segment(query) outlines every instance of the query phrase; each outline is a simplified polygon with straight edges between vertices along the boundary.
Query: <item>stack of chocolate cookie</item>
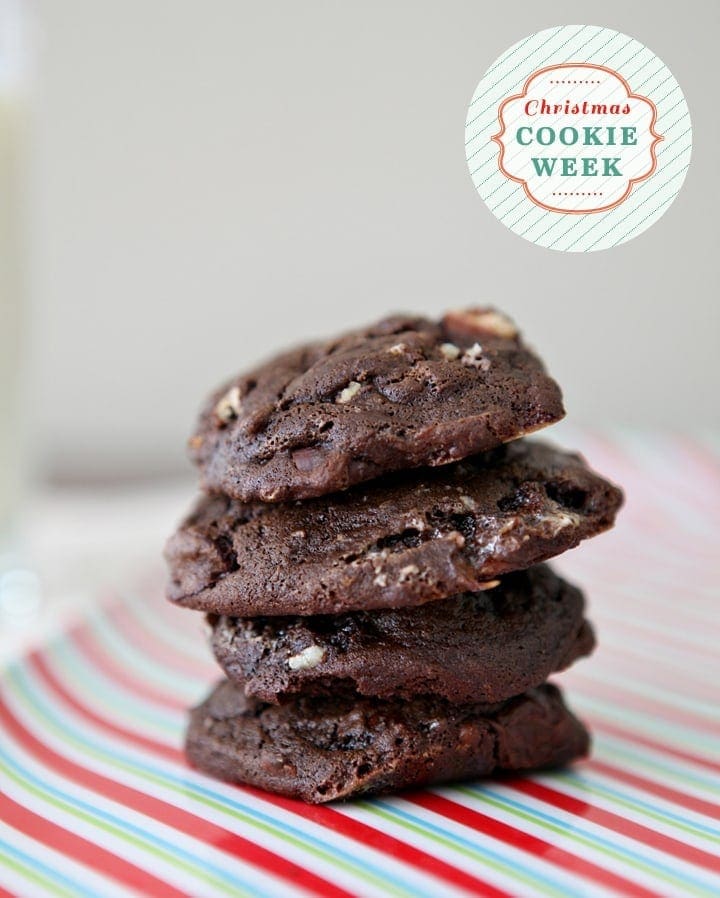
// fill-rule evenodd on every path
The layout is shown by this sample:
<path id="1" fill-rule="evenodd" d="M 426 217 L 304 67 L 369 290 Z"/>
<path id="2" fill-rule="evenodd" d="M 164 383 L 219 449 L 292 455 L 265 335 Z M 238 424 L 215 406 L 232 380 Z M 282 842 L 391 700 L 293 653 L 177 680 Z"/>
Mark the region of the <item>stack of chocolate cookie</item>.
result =
<path id="1" fill-rule="evenodd" d="M 505 316 L 487 308 L 448 313 L 439 323 L 416 317 L 392 317 L 359 332 L 292 350 L 227 384 L 210 398 L 190 445 L 206 493 L 167 544 L 171 601 L 206 613 L 212 630 L 212 648 L 227 677 L 192 714 L 186 745 L 189 761 L 210 774 L 316 802 L 416 785 L 565 763 L 588 751 L 588 734 L 546 678 L 590 652 L 595 644 L 581 592 L 558 576 L 543 562 L 611 526 L 621 502 L 621 491 L 588 469 L 581 457 L 523 437 L 563 417 L 560 390 Z"/>

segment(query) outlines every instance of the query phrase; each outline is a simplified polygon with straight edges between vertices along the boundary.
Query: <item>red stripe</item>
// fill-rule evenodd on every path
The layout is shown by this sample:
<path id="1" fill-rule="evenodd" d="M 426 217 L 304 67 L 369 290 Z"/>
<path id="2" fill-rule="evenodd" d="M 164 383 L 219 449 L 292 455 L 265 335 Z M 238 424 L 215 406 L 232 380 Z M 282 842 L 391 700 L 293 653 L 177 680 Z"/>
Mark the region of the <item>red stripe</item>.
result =
<path id="1" fill-rule="evenodd" d="M 604 812 L 600 808 L 592 807 L 592 813 L 597 815 L 597 819 L 604 821 L 604 825 L 612 830 L 615 829 L 622 834 L 627 834 L 627 829 L 623 828 L 624 820 L 613 815 L 608 812 Z M 645 841 L 649 844 L 653 844 L 653 840 L 646 840 L 647 835 L 653 836 L 652 831 L 638 825 L 633 831 L 633 837 L 641 841 Z M 682 855 L 682 850 L 686 847 L 668 837 L 668 845 L 674 842 L 674 849 L 680 848 L 679 855 L 684 857 L 692 862 L 694 860 L 687 853 Z M 693 857 L 702 864 L 707 862 L 708 857 L 705 853 L 698 850 L 698 854 Z M 621 825 L 617 827 L 618 820 Z M 602 816 L 604 813 L 608 816 Z"/>
<path id="2" fill-rule="evenodd" d="M 635 731 L 630 731 L 614 723 L 610 723 L 606 719 L 594 716 L 593 724 L 597 729 L 601 729 L 625 740 L 639 744 L 656 751 L 705 768 L 716 773 L 720 773 L 720 764 L 692 753 L 684 751 L 669 744 L 663 743 Z"/>
<path id="3" fill-rule="evenodd" d="M 718 809 L 712 805 L 686 794 L 639 776 L 626 774 L 625 772 L 606 764 L 605 768 L 609 775 L 617 779 L 628 783 L 665 799 L 677 805 L 706 814 L 718 820 Z M 144 684 L 128 681 L 127 686 L 135 693 L 142 697 Z M 122 731 L 125 737 L 134 740 L 142 739 L 143 737 L 128 731 Z M 98 719 L 100 725 L 108 727 L 113 726 L 108 722 L 103 722 Z M 593 759 L 591 763 L 596 766 L 603 766 L 599 762 Z M 105 662 L 101 656 L 98 660 L 101 665 Z M 161 751 L 167 748 L 156 743 Z M 151 745 L 151 750 L 155 750 Z M 628 737 L 633 738 L 632 734 Z"/>
<path id="4" fill-rule="evenodd" d="M 311 820 L 333 831 L 394 856 L 485 898 L 508 898 L 508 893 L 407 843 L 344 814 L 328 805 L 301 806 L 298 802 L 251 787 L 243 787 L 264 801 L 295 815 Z"/>
<path id="5" fill-rule="evenodd" d="M 241 787 L 269 803 L 280 806 L 303 819 L 312 819 L 327 825 L 327 819 L 333 819 L 337 825 L 328 827 L 356 840 L 372 846 L 421 870 L 433 873 L 447 881 L 461 886 L 472 891 L 480 889 L 478 893 L 489 898 L 506 898 L 507 893 L 424 852 L 358 822 L 352 821 L 330 808 L 307 806 L 301 802 L 282 798 L 251 787 Z M 185 764 L 183 754 L 172 747 L 155 742 L 114 724 L 89 710 L 67 691 L 47 665 L 46 658 L 36 655 L 30 659 L 38 673 L 53 691 L 66 702 L 79 714 L 88 719 L 95 725 L 176 763 Z M 318 893 L 329 898 L 336 893 L 326 887 Z M 196 826 L 190 834 L 203 839 Z M 175 808 L 172 817 L 165 816 L 164 820 L 172 819 L 175 826 Z M 337 895 L 348 894 L 338 888 Z M 199 818 L 204 825 L 212 826 Z M 325 815 L 322 820 L 318 819 L 320 815 Z M 221 845 L 214 838 L 214 844 Z"/>
<path id="6" fill-rule="evenodd" d="M 194 633 L 199 645 L 206 645 L 207 657 L 205 661 L 180 653 L 176 646 L 171 645 L 164 639 L 159 639 L 155 634 L 138 626 L 131 616 L 132 611 L 125 606 L 111 605 L 104 609 L 105 616 L 112 622 L 112 626 L 126 637 L 126 642 L 142 649 L 144 653 L 151 654 L 162 662 L 164 667 L 176 671 L 186 677 L 194 675 L 205 678 L 217 669 L 212 660 L 212 653 L 204 633 Z"/>
<path id="7" fill-rule="evenodd" d="M 683 475 L 675 479 L 680 481 L 683 495 L 687 494 L 686 499 L 692 502 L 693 507 L 704 508 L 711 517 L 717 509 L 717 500 L 720 496 L 716 487 L 719 473 L 718 460 L 709 453 L 704 454 L 702 444 L 693 445 L 692 441 L 679 435 L 673 435 L 672 441 L 668 440 L 674 452 L 669 465 L 671 472 Z M 691 470 L 694 476 L 686 476 Z"/>
<path id="8" fill-rule="evenodd" d="M 696 659 L 696 668 L 688 670 L 687 652 L 684 653 L 682 660 L 666 656 L 662 649 L 663 669 L 653 670 L 653 662 L 658 658 L 658 641 L 653 638 L 654 649 L 651 655 L 647 645 L 644 656 L 635 652 L 636 639 L 631 648 L 611 643 L 603 647 L 604 662 L 607 669 L 618 675 L 620 669 L 626 677 L 630 674 L 632 679 L 638 679 L 640 683 L 646 682 L 658 689 L 665 685 L 672 695 L 678 687 L 683 689 L 684 694 L 699 698 L 704 694 L 712 702 L 715 697 L 711 686 L 708 682 L 708 665 L 703 668 L 700 657 Z M 626 633 L 619 638 L 626 639 Z M 652 677 L 648 677 L 648 672 L 652 672 Z"/>
<path id="9" fill-rule="evenodd" d="M 645 550 L 645 554 L 657 560 L 659 556 L 659 550 L 666 553 L 676 569 L 687 564 L 697 545 L 697 541 L 687 540 L 679 552 L 676 536 L 678 529 L 682 532 L 682 521 L 679 511 L 667 507 L 668 484 L 667 477 L 675 474 L 677 466 L 666 467 L 663 478 L 648 475 L 646 459 L 636 453 L 623 452 L 611 443 L 598 437 L 595 442 L 602 447 L 599 451 L 605 465 L 612 471 L 615 462 L 620 475 L 617 479 L 632 484 L 626 495 L 627 501 L 613 539 L 604 541 L 606 558 L 616 560 L 618 555 L 624 555 L 630 570 L 637 566 L 637 557 L 632 568 L 632 554 Z M 675 478 L 674 500 L 678 502 L 688 484 L 692 485 L 696 479 L 691 477 Z M 698 502 L 693 502 L 689 507 L 697 514 Z M 632 537 L 624 539 L 625 534 Z"/>
<path id="10" fill-rule="evenodd" d="M 604 612 L 605 620 L 604 629 L 609 628 L 621 631 L 622 635 L 626 638 L 629 633 L 633 634 L 633 646 L 638 640 L 649 648 L 656 648 L 659 642 L 673 647 L 678 652 L 685 653 L 685 658 L 677 660 L 677 664 L 682 664 L 683 660 L 687 661 L 687 653 L 706 655 L 708 660 L 715 662 L 717 658 L 716 648 L 692 638 L 693 634 L 684 631 L 668 634 L 666 629 L 657 629 L 655 625 L 656 621 L 649 618 L 641 624 L 628 618 L 627 614 L 622 614 L 619 609 L 614 609 L 618 616 L 607 618 L 607 608 Z M 653 674 L 660 672 L 653 669 Z"/>
<path id="11" fill-rule="evenodd" d="M 666 801 L 716 820 L 720 820 L 720 806 L 686 793 L 682 792 L 658 782 L 628 771 L 596 758 L 592 758 L 587 762 L 590 767 L 612 778 L 654 795 Z"/>
<path id="12" fill-rule="evenodd" d="M 656 835 L 653 831 L 638 824 L 631 824 L 624 819 L 586 802 L 581 802 L 586 811 L 581 815 L 587 818 L 592 814 L 597 821 L 603 820 L 602 825 L 622 835 L 629 835 L 628 827 L 633 826 L 633 838 L 652 846 L 656 844 L 653 839 Z M 661 796 L 681 806 L 689 806 L 692 802 L 692 798 L 664 787 L 660 787 Z M 672 843 L 677 854 L 692 862 L 691 855 L 695 850 L 669 837 L 660 837 L 668 839 L 668 846 Z M 706 865 L 710 858 L 710 868 L 715 869 L 715 859 L 698 849 L 696 857 L 702 865 Z M 654 786 L 652 782 L 634 778 L 633 784 L 648 791 Z M 555 805 L 549 798 L 554 790 L 547 790 L 548 804 Z M 273 801 L 276 797 L 263 794 L 265 800 Z M 138 684 L 137 691 L 142 695 L 142 687 Z M 134 734 L 130 733 L 129 738 L 135 738 Z M 564 809 L 570 810 L 570 805 Z M 688 852 L 683 856 L 682 851 Z M 513 840 L 509 844 L 516 844 Z"/>
<path id="13" fill-rule="evenodd" d="M 248 787 L 244 787 L 263 800 L 305 819 L 309 818 L 341 834 L 393 856 L 410 865 L 431 873 L 458 886 L 491 898 L 501 898 L 507 894 L 484 881 L 453 866 L 425 852 L 326 807 L 313 807 Z M 30 659 L 40 674 L 59 695 L 78 713 L 91 721 L 97 726 L 173 761 L 182 761 L 182 755 L 171 747 L 147 738 L 107 720 L 86 707 L 60 683 L 50 670 L 44 657 L 37 653 Z M 135 693 L 144 696 L 144 685 L 125 674 L 124 685 Z M 82 651 L 90 647 L 93 630 L 85 633 L 82 642 Z M 106 668 L 105 657 L 94 651 L 94 661 Z M 77 642 L 78 630 L 70 634 Z"/>
<path id="14" fill-rule="evenodd" d="M 45 681 L 76 711 L 90 721 L 121 738 L 130 738 L 131 732 L 122 726 L 102 717 L 82 704 L 61 684 L 56 679 L 48 666 L 47 660 L 41 652 L 33 652 L 28 656 L 27 663 L 36 670 Z M 141 747 L 174 760 L 177 756 L 176 750 L 160 742 L 140 734 L 132 734 L 135 742 Z"/>
<path id="15" fill-rule="evenodd" d="M 0 792 L 0 820 L 29 837 L 69 857 L 107 877 L 116 880 L 150 898 L 190 898 L 190 893 L 184 892 L 129 862 L 123 860 L 101 847 L 51 822 L 19 804 L 4 794 Z M 0 715 L 5 716 L 5 709 L 0 702 Z"/>
<path id="16" fill-rule="evenodd" d="M 585 805 L 586 808 L 591 808 L 598 821 L 603 819 L 603 825 L 622 834 L 627 834 L 627 831 L 622 828 L 623 819 L 601 809 L 589 805 Z M 646 844 L 654 845 L 652 838 L 648 839 L 642 837 L 655 836 L 653 832 L 638 824 L 635 829 L 633 837 Z M 683 851 L 686 847 L 681 843 L 667 837 L 666 847 L 672 852 L 673 848 L 677 849 L 675 852 L 678 856 L 690 860 L 689 856 L 683 855 Z M 514 835 L 510 838 L 505 839 L 508 843 L 517 847 L 522 848 L 522 844 L 518 840 L 518 835 L 521 841 L 525 834 L 518 830 L 514 830 Z M 142 694 L 142 686 L 139 684 L 132 686 L 139 694 Z M 324 818 L 317 821 L 325 825 L 331 825 L 336 821 L 329 822 Z M 289 807 L 282 805 L 287 810 L 294 810 L 295 806 L 295 802 L 289 802 Z M 277 804 L 279 802 L 273 798 L 264 794 L 263 798 Z M 698 851 L 697 857 L 703 857 L 707 858 L 703 852 Z M 132 733 L 127 733 L 127 737 L 133 739 L 137 737 Z M 367 841 L 367 832 L 362 835 L 363 841 Z M 552 805 L 561 806 L 552 801 L 547 801 Z M 512 827 L 507 827 L 507 833 L 511 833 Z M 319 813 L 323 813 L 329 809 L 320 809 Z M 547 790 L 548 797 L 552 794 L 551 790 Z M 567 867 L 567 863 L 563 861 L 562 866 Z M 304 809 L 303 816 L 307 816 L 307 812 Z M 343 817 L 344 821 L 349 818 Z M 711 858 L 711 869 L 713 868 Z M 597 868 L 599 871 L 603 868 Z"/>
<path id="17" fill-rule="evenodd" d="M 359 822 L 349 819 L 330 808 L 309 806 L 297 801 L 282 798 L 251 787 L 242 787 L 265 801 L 280 807 L 303 819 L 312 819 L 354 840 L 371 846 L 412 866 L 431 873 L 449 882 L 467 889 L 489 898 L 504 898 L 507 894 L 482 880 L 405 843 Z M 120 737 L 131 744 L 136 744 L 175 763 L 185 764 L 182 753 L 171 747 L 148 739 L 134 732 L 118 726 L 86 708 L 61 684 L 49 668 L 44 658 L 36 656 L 31 659 L 38 673 L 58 695 L 79 714 L 89 720 L 95 725 Z M 320 892 L 325 896 L 333 893 Z"/>
<path id="18" fill-rule="evenodd" d="M 95 636 L 89 632 L 87 625 L 82 625 L 75 628 L 67 634 L 83 651 L 96 667 L 106 670 L 116 682 L 125 685 L 131 683 L 134 679 L 129 669 L 121 664 L 105 649 L 94 642 Z M 163 707 L 169 707 L 175 710 L 185 709 L 183 703 L 178 700 L 177 696 L 163 690 L 145 680 L 145 696 L 148 701 L 155 702 Z"/>
<path id="19" fill-rule="evenodd" d="M 669 836 L 655 831 L 643 825 L 591 804 L 586 801 L 556 790 L 535 781 L 518 779 L 504 782 L 509 788 L 567 812 L 675 857 L 715 872 L 720 872 L 720 856 L 714 855 Z"/>
<path id="20" fill-rule="evenodd" d="M 704 444 L 690 439 L 685 436 L 677 434 L 674 438 L 681 449 L 691 456 L 693 463 L 703 468 L 703 475 L 697 478 L 697 482 L 701 483 L 705 495 L 709 495 L 711 503 L 717 491 L 710 492 L 714 484 L 718 484 L 718 475 L 720 471 L 720 458 L 714 451 Z M 717 510 L 717 505 L 711 504 L 712 510 Z"/>
<path id="21" fill-rule="evenodd" d="M 667 702 L 646 696 L 634 691 L 631 684 L 620 692 L 618 688 L 580 673 L 573 673 L 573 683 L 579 692 L 628 708 L 632 708 L 657 720 L 662 720 L 691 727 L 696 730 L 702 730 L 711 735 L 720 734 L 720 721 L 711 720 L 699 714 L 679 708 Z"/>
<path id="22" fill-rule="evenodd" d="M 182 833 L 217 847 L 225 852 L 240 857 L 248 863 L 270 872 L 290 882 L 333 898 L 349 898 L 350 893 L 287 859 L 213 823 L 154 797 L 89 770 L 60 755 L 39 741 L 12 713 L 4 703 L 0 703 L 0 719 L 18 743 L 43 763 L 67 779 L 155 820 L 172 826 Z M 35 667 L 48 684 L 61 698 L 66 699 L 65 691 L 46 667 L 42 660 Z"/>
<path id="23" fill-rule="evenodd" d="M 499 820 L 434 793 L 415 793 L 403 797 L 411 803 L 482 833 L 492 838 L 500 840 L 566 871 L 577 874 L 598 884 L 617 890 L 622 894 L 636 898 L 657 898 L 657 894 L 621 876 L 569 852 L 551 843 Z"/>
<path id="24" fill-rule="evenodd" d="M 677 626 L 677 622 L 664 621 L 657 607 L 657 601 L 650 600 L 645 607 L 636 607 L 636 613 L 652 615 L 654 619 L 630 637 L 632 625 L 617 609 L 618 617 L 611 622 L 616 639 L 610 640 L 604 648 L 605 666 L 609 673 L 615 671 L 614 663 L 608 664 L 607 659 L 611 655 L 622 661 L 623 666 L 636 668 L 642 678 L 657 685 L 657 675 L 673 671 L 672 683 L 693 689 L 697 686 L 707 684 L 700 670 L 694 667 L 687 668 L 688 652 L 694 653 L 699 646 L 697 640 L 690 647 L 681 645 L 679 636 L 667 634 L 668 627 Z M 708 635 L 705 623 L 709 610 L 697 608 L 699 616 L 698 626 L 704 629 L 704 640 Z M 658 641 L 663 645 L 663 666 L 657 667 L 651 663 L 657 660 Z M 658 623 L 665 628 L 665 636 L 660 636 L 651 629 L 654 623 Z M 711 667 L 712 652 L 709 652 L 705 667 Z M 620 593 L 614 597 L 618 603 L 624 600 Z M 688 625 L 687 614 L 683 610 L 684 624 Z M 673 651 L 666 656 L 665 647 L 670 647 Z M 641 652 L 637 653 L 636 648 L 639 643 Z M 690 629 L 685 633 L 693 634 L 694 630 Z"/>
<path id="25" fill-rule="evenodd" d="M 141 600 L 118 597 L 101 607 L 104 613 L 116 615 L 119 620 L 124 617 L 130 619 L 130 626 L 134 626 L 137 621 L 152 640 L 164 639 L 171 649 L 173 645 L 172 638 L 173 634 L 178 634 L 188 641 L 198 646 L 207 646 L 209 629 L 206 624 L 204 614 L 195 610 L 187 609 L 174 605 L 157 594 L 158 589 L 149 589 L 144 592 L 145 599 Z M 150 616 L 157 622 L 151 630 L 145 630 L 145 623 Z"/>

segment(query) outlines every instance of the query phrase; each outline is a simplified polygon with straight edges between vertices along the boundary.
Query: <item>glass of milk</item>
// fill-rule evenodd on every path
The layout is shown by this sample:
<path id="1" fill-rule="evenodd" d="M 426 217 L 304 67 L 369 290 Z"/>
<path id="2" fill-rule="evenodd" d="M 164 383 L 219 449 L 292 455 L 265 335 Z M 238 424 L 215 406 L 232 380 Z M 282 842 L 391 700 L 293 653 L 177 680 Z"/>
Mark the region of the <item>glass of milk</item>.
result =
<path id="1" fill-rule="evenodd" d="M 25 251 L 25 165 L 27 150 L 25 139 L 28 84 L 28 59 L 26 10 L 22 0 L 0 0 L 0 630 L 5 631 L 30 620 L 36 614 L 39 603 L 35 575 L 22 560 L 24 553 L 19 541 L 18 520 L 21 507 L 24 465 L 23 363 L 26 352 L 24 323 L 28 312 L 24 263 Z"/>

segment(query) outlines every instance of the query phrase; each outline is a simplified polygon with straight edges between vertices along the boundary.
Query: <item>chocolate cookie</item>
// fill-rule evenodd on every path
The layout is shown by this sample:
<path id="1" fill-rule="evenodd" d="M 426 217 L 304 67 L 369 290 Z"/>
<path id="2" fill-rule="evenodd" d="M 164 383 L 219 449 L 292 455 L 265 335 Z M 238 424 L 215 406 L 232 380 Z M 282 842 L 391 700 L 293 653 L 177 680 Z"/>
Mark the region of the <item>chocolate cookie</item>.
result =
<path id="1" fill-rule="evenodd" d="M 337 614 L 344 611 L 411 606 L 485 588 L 499 575 L 526 568 L 561 553 L 611 526 L 622 499 L 621 491 L 588 469 L 581 457 L 535 441 L 520 440 L 489 453 L 448 466 L 398 473 L 335 495 L 284 505 L 243 504 L 224 497 L 204 497 L 165 548 L 171 576 L 167 597 L 182 606 L 233 616 Z"/>
<path id="2" fill-rule="evenodd" d="M 299 697 L 277 705 L 263 704 L 244 695 L 242 688 L 224 680 L 192 714 L 186 745 L 187 757 L 194 766 L 220 779 L 249 784 L 316 804 L 355 795 L 393 791 L 412 786 L 482 777 L 499 770 L 515 771 L 561 765 L 587 753 L 590 738 L 582 725 L 564 705 L 559 690 L 551 685 L 542 686 L 495 708 L 479 705 L 453 705 L 436 698 L 388 701 L 361 699 L 351 693 L 315 698 Z"/>
<path id="3" fill-rule="evenodd" d="M 338 616 L 239 618 L 211 616 L 212 646 L 216 658 L 230 679 L 241 684 L 248 696 L 271 703 L 290 693 L 331 694 L 339 683 L 350 686 L 362 695 L 409 698 L 423 694 L 437 694 L 455 703 L 499 703 L 541 684 L 554 672 L 566 668 L 578 657 L 589 654 L 595 645 L 592 629 L 584 617 L 583 593 L 554 574 L 549 567 L 542 565 L 507 576 L 493 589 L 429 603 L 418 608 L 346 613 Z"/>
<path id="4" fill-rule="evenodd" d="M 441 465 L 483 451 L 559 420 L 564 414 L 559 387 L 545 372 L 540 360 L 525 347 L 511 321 L 490 308 L 448 313 L 439 323 L 418 317 L 394 317 L 330 341 L 310 344 L 284 353 L 229 382 L 211 396 L 190 443 L 191 458 L 201 467 L 203 489 L 247 501 L 279 501 L 324 495 L 395 470 L 424 465 Z"/>

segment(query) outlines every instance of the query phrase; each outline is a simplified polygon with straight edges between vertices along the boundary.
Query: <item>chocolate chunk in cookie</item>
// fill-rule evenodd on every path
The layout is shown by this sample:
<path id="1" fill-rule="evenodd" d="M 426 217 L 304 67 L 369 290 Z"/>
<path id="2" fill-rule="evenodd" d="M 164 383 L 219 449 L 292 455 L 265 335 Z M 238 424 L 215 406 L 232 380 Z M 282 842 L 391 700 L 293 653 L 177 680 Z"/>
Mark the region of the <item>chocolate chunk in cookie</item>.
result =
<path id="1" fill-rule="evenodd" d="M 166 554 L 170 569 L 169 599 L 186 607 L 232 616 L 337 614 L 344 611 L 407 607 L 487 588 L 498 576 L 542 562 L 609 528 L 622 501 L 622 492 L 590 470 L 580 457 L 537 441 L 522 440 L 453 465 L 399 473 L 326 497 L 288 504 L 245 504 L 223 497 L 204 497 L 167 545 Z"/>
<path id="2" fill-rule="evenodd" d="M 395 470 L 424 465 L 442 465 L 494 447 L 559 420 L 564 414 L 559 387 L 545 372 L 540 360 L 523 344 L 511 320 L 491 309 L 473 309 L 448 313 L 439 323 L 418 317 L 394 317 L 335 339 L 290 350 L 229 382 L 210 397 L 190 444 L 191 457 L 201 467 L 203 488 L 245 501 L 282 501 L 323 495 Z"/>
<path id="3" fill-rule="evenodd" d="M 468 593 L 414 608 L 351 612 L 335 616 L 239 618 L 211 616 L 213 653 L 229 678 L 241 684 L 247 695 L 271 703 L 289 694 L 332 694 L 338 685 L 349 685 L 360 694 L 385 698 L 437 694 L 455 703 L 501 702 L 542 684 L 552 674 L 591 652 L 595 644 L 592 629 L 584 617 L 583 593 L 553 573 L 549 567 L 542 565 L 503 577 L 498 586 L 484 592 Z"/>
<path id="4" fill-rule="evenodd" d="M 486 776 L 496 771 L 516 771 L 562 765 L 588 752 L 589 739 L 586 730 L 564 705 L 558 689 L 547 684 L 499 706 L 449 704 L 440 699 L 387 700 L 363 699 L 342 691 L 327 697 L 298 697 L 278 705 L 261 703 L 246 696 L 241 687 L 224 680 L 193 713 L 186 741 L 186 753 L 192 765 L 220 779 L 247 784 L 314 803 L 397 790 L 408 787 Z"/>

